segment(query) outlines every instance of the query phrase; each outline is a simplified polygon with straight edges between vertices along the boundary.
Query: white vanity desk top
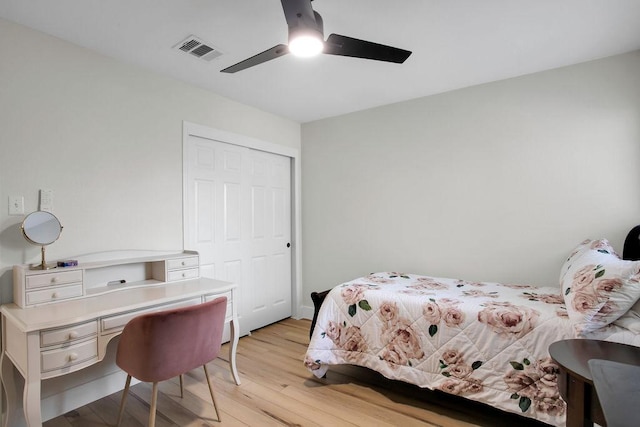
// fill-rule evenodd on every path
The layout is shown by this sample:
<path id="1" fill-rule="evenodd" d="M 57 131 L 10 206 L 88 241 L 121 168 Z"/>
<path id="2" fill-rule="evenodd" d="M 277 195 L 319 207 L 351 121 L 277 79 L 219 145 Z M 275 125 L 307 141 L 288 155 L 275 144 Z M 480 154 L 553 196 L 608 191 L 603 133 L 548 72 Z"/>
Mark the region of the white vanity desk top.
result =
<path id="1" fill-rule="evenodd" d="M 4 316 L 12 319 L 17 327 L 23 332 L 28 332 L 68 325 L 123 312 L 149 308 L 154 305 L 158 305 L 199 296 L 214 292 L 219 293 L 227 292 L 236 287 L 235 284 L 207 278 L 200 278 L 178 282 L 132 286 L 78 299 L 26 308 L 20 308 L 14 303 L 1 305 L 0 310 Z"/>

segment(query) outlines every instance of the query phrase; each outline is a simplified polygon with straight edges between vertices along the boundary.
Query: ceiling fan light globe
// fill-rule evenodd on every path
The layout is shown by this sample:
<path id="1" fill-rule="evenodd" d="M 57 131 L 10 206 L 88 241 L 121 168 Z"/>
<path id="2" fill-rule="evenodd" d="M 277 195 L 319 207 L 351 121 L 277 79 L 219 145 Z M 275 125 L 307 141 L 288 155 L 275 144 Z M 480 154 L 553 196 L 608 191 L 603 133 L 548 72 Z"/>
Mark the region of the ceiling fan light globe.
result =
<path id="1" fill-rule="evenodd" d="M 324 48 L 324 44 L 322 40 L 316 36 L 306 34 L 304 35 L 299 35 L 291 39 L 288 44 L 289 52 L 295 56 L 302 57 L 311 57 L 320 54 Z"/>

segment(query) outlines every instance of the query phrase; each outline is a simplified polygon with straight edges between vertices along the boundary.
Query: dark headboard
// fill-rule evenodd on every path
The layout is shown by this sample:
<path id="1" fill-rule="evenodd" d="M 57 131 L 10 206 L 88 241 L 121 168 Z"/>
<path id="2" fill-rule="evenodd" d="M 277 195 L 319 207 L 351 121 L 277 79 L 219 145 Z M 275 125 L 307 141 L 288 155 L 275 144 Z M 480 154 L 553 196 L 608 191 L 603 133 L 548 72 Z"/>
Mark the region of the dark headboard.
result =
<path id="1" fill-rule="evenodd" d="M 623 259 L 628 260 L 640 260 L 640 225 L 633 228 L 628 234 L 625 240 L 623 250 Z"/>

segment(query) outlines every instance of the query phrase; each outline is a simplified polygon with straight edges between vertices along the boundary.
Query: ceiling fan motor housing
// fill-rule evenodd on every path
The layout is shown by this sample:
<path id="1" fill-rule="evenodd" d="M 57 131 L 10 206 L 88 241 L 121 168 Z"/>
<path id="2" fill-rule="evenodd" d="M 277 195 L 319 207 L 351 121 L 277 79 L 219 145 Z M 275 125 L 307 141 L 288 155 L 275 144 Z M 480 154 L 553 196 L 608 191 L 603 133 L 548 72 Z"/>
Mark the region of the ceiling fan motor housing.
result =
<path id="1" fill-rule="evenodd" d="M 304 16 L 299 14 L 298 19 L 295 25 L 289 27 L 289 43 L 297 37 L 302 36 L 309 36 L 318 38 L 324 42 L 323 24 L 323 20 L 319 13 L 314 11 L 315 22 L 311 22 L 307 18 L 305 21 Z"/>

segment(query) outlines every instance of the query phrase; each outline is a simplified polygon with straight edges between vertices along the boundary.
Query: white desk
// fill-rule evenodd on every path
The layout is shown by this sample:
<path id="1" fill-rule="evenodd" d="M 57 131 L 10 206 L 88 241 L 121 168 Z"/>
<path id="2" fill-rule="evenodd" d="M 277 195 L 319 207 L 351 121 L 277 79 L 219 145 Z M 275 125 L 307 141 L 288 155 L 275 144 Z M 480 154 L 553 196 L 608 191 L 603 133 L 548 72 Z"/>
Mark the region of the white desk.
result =
<path id="1" fill-rule="evenodd" d="M 230 322 L 230 367 L 235 383 L 240 384 L 235 362 L 239 331 L 237 312 L 236 285 L 207 278 L 198 278 L 189 280 L 155 283 L 33 307 L 22 308 L 13 303 L 2 305 L 0 311 L 2 318 L 2 350 L 1 363 L 2 383 L 6 392 L 7 404 L 4 422 L 4 427 L 14 427 L 26 424 L 30 427 L 42 426 L 41 404 L 41 380 L 68 374 L 100 362 L 104 357 L 108 342 L 120 334 L 127 321 L 142 313 L 201 303 L 225 295 L 229 302 L 226 321 Z M 21 382 L 14 378 L 14 366 L 24 379 L 24 391 Z M 20 410 L 21 402 L 24 410 L 24 419 Z"/>

